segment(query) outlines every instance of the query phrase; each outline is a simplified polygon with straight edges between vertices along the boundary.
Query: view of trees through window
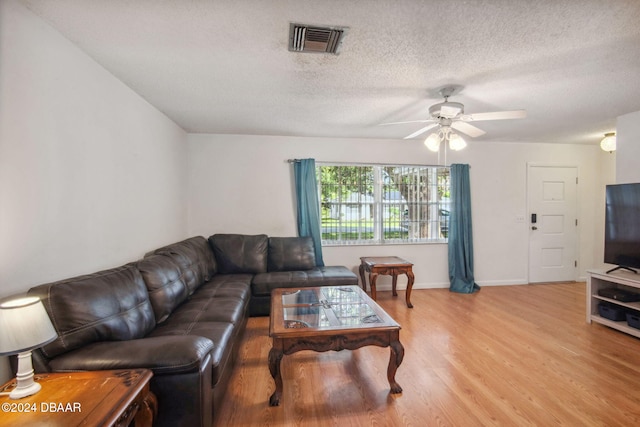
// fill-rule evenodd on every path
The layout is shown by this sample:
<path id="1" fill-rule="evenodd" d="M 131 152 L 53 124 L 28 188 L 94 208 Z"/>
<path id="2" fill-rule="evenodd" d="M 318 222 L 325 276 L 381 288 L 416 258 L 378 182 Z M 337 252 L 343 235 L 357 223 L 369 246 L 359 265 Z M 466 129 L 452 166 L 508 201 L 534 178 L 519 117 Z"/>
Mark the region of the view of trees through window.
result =
<path id="1" fill-rule="evenodd" d="M 446 241 L 448 230 L 449 204 L 449 167 L 394 165 L 342 165 L 316 164 L 319 187 L 321 207 L 321 228 L 323 244 L 406 243 L 437 242 Z"/>

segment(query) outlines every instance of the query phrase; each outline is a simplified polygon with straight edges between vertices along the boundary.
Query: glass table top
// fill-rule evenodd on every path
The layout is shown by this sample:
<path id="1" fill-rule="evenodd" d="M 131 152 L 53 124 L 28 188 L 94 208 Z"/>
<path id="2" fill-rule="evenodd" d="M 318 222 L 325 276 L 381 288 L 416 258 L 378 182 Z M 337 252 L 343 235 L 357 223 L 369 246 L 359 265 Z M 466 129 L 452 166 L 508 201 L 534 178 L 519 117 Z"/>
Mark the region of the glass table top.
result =
<path id="1" fill-rule="evenodd" d="M 367 325 L 372 326 L 377 323 L 384 323 L 356 286 L 328 286 L 326 287 L 303 289 L 282 293 L 282 308 L 285 328 L 326 328 Z"/>

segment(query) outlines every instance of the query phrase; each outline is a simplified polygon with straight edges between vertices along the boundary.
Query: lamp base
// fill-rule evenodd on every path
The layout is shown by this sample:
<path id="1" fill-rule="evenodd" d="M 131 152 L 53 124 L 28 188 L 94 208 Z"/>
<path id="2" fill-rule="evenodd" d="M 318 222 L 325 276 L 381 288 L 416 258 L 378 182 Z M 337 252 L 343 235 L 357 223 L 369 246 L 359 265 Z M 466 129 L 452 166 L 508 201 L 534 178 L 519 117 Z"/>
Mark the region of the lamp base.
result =
<path id="1" fill-rule="evenodd" d="M 36 393 L 41 389 L 41 385 L 34 381 L 31 385 L 24 387 L 16 387 L 9 395 L 9 399 L 20 399 L 32 395 Z"/>
<path id="2" fill-rule="evenodd" d="M 31 350 L 18 354 L 18 369 L 16 378 L 17 384 L 15 389 L 9 393 L 9 399 L 20 399 L 35 394 L 41 389 L 41 384 L 34 382 L 34 371 L 32 365 Z"/>

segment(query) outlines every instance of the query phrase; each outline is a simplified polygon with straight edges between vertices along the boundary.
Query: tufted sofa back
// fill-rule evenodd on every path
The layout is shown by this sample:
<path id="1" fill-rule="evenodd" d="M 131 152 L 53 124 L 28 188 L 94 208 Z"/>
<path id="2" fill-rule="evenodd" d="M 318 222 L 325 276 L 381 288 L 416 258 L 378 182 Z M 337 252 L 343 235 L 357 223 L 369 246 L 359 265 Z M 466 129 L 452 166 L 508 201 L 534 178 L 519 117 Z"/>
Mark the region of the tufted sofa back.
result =
<path id="1" fill-rule="evenodd" d="M 142 338 L 156 326 L 155 318 L 144 281 L 134 263 L 123 266 L 95 273 L 37 286 L 29 290 L 28 294 L 40 297 L 58 334 L 58 338 L 41 349 L 44 356 L 50 358 L 98 341 L 115 341 Z"/>
<path id="2" fill-rule="evenodd" d="M 304 270 L 310 270 L 316 267 L 315 251 L 312 238 L 310 237 L 270 237 L 268 243 L 268 272 L 274 272 Z"/>
<path id="3" fill-rule="evenodd" d="M 146 256 L 145 258 L 151 255 L 160 255 L 168 257 L 179 267 L 181 274 L 181 279 L 187 287 L 189 295 L 193 294 L 198 287 L 204 283 L 210 281 L 216 273 L 218 269 L 217 263 L 212 251 L 206 239 L 201 236 L 196 236 L 184 240 L 155 250 Z"/>
<path id="4" fill-rule="evenodd" d="M 141 273 L 146 284 L 149 295 L 149 299 L 152 306 L 157 323 L 161 323 L 165 321 L 177 306 L 178 306 L 189 297 L 189 289 L 184 280 L 184 275 L 173 257 L 159 254 L 152 254 L 139 261 L 137 264 L 138 269 Z M 191 277 L 187 272 L 187 277 Z"/>
<path id="5" fill-rule="evenodd" d="M 263 234 L 259 235 L 223 234 L 215 234 L 209 237 L 209 242 L 218 263 L 219 273 L 224 274 L 252 274 L 263 273 L 267 271 L 268 236 Z"/>

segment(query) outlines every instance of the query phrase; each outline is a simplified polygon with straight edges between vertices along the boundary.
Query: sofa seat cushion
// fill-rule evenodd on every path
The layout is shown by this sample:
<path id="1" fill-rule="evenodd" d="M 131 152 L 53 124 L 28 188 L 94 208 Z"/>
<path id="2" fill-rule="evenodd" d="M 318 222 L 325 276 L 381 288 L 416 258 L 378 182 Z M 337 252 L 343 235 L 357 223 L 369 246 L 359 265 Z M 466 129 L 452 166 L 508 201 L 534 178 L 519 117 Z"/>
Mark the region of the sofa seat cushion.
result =
<path id="1" fill-rule="evenodd" d="M 214 344 L 211 353 L 212 375 L 212 385 L 215 386 L 223 374 L 226 365 L 233 350 L 234 340 L 239 333 L 238 328 L 231 323 L 225 322 L 208 322 L 204 321 L 200 322 L 179 322 L 171 316 L 166 322 L 160 325 L 149 334 L 149 337 L 155 337 L 177 335 L 191 335 L 198 336 L 210 339 Z"/>
<path id="2" fill-rule="evenodd" d="M 357 275 L 344 266 L 325 266 L 302 271 L 273 272 L 257 274 L 254 278 L 252 284 L 252 295 L 257 296 L 262 296 L 271 295 L 271 289 L 280 288 L 306 287 L 332 285 L 332 286 L 345 285 L 358 285 Z"/>
<path id="3" fill-rule="evenodd" d="M 244 301 L 249 300 L 251 295 L 250 290 L 250 286 L 253 275 L 249 274 L 235 274 L 231 275 L 223 274 L 219 274 L 199 288 L 197 293 L 192 296 L 191 299 L 196 299 L 216 297 L 232 297 L 240 299 Z"/>
<path id="4" fill-rule="evenodd" d="M 247 302 L 235 297 L 218 297 L 214 298 L 202 298 L 190 300 L 175 310 L 170 317 L 171 322 L 183 323 L 214 322 L 225 322 L 237 325 L 241 324 L 245 316 Z"/>
<path id="5" fill-rule="evenodd" d="M 209 242 L 215 256 L 218 266 L 218 272 L 222 274 L 255 274 L 267 271 L 268 235 L 258 235 L 223 234 L 216 234 L 209 237 Z"/>
<path id="6" fill-rule="evenodd" d="M 58 338 L 42 348 L 42 352 L 48 359 L 97 341 L 119 341 L 141 338 L 150 332 L 156 325 L 155 317 L 142 276 L 135 263 L 120 267 L 38 286 L 30 289 L 28 294 L 40 297 L 58 334 Z"/>

